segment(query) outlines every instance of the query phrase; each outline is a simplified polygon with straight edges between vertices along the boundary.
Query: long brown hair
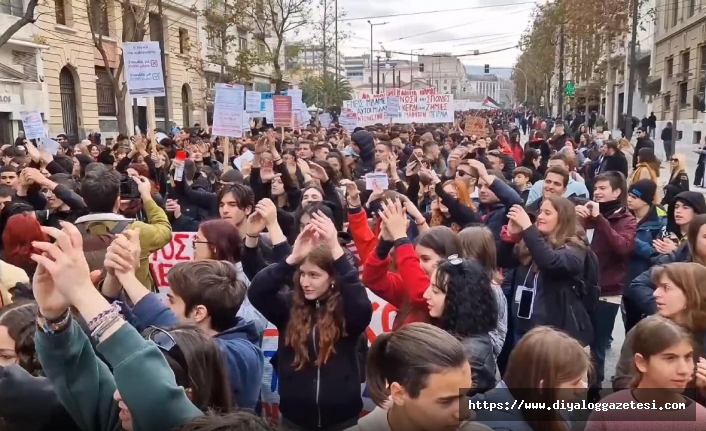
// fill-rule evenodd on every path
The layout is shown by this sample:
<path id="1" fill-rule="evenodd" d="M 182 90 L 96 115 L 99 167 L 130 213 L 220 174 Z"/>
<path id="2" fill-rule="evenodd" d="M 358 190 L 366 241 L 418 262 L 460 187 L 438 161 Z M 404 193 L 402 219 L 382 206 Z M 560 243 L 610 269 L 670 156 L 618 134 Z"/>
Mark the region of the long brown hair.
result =
<path id="1" fill-rule="evenodd" d="M 699 232 L 702 226 L 706 225 L 706 214 L 700 214 L 694 216 L 687 229 L 687 240 L 692 261 L 701 265 L 706 266 L 706 256 L 700 256 L 697 251 L 697 244 L 699 240 Z"/>
<path id="2" fill-rule="evenodd" d="M 502 282 L 502 276 L 497 267 L 497 253 L 494 238 L 492 233 L 487 227 L 481 226 L 471 226 L 462 230 L 458 235 L 463 251 L 463 257 L 476 260 L 485 270 L 492 283 L 499 284 Z"/>
<path id="3" fill-rule="evenodd" d="M 286 332 L 285 344 L 293 348 L 295 356 L 293 365 L 297 371 L 302 368 L 309 362 L 308 343 L 310 336 L 312 325 L 316 325 L 319 336 L 318 353 L 315 363 L 319 367 L 325 364 L 331 354 L 335 352 L 334 345 L 337 340 L 345 335 L 345 323 L 342 311 L 342 299 L 335 279 L 334 260 L 331 251 L 326 245 L 322 244 L 313 250 L 307 257 L 305 261 L 317 266 L 326 272 L 333 281 L 331 289 L 315 302 L 323 304 L 319 308 L 305 299 L 300 283 L 300 269 L 295 272 L 294 280 L 293 295 L 289 321 Z"/>
<path id="4" fill-rule="evenodd" d="M 633 379 L 630 385 L 631 388 L 636 388 L 642 380 L 642 374 L 637 368 L 635 364 L 635 355 L 639 355 L 646 360 L 683 341 L 687 341 L 693 345 L 694 341 L 687 329 L 670 320 L 660 316 L 651 316 L 640 321 L 633 329 L 634 333 L 630 347 L 633 355 L 632 362 Z"/>
<path id="5" fill-rule="evenodd" d="M 590 358 L 579 342 L 563 332 L 544 326 L 531 329 L 520 341 L 511 352 L 503 380 L 515 399 L 523 399 L 527 403 L 543 403 L 550 405 L 562 397 L 558 393 L 559 385 L 584 376 L 590 368 Z M 565 424 L 558 410 L 545 410 L 523 409 L 522 414 L 528 425 L 535 430 L 566 431 Z"/>
<path id="6" fill-rule="evenodd" d="M 659 285 L 665 277 L 668 279 L 680 289 L 686 298 L 686 307 L 684 311 L 684 321 L 680 323 L 692 332 L 706 331 L 706 286 L 704 286 L 704 280 L 706 280 L 706 268 L 698 263 L 688 262 L 677 262 L 655 267 L 652 272 L 651 279 L 655 285 Z"/>
<path id="7" fill-rule="evenodd" d="M 466 183 L 460 179 L 456 179 L 452 180 L 449 180 L 443 183 L 442 188 L 451 185 L 457 190 L 457 198 L 460 203 L 470 208 L 474 211 L 477 211 L 472 201 Z M 442 225 L 444 217 L 439 208 L 432 209 L 430 224 L 433 227 Z M 455 232 L 459 232 L 462 228 L 454 221 L 452 224 L 451 229 Z M 441 199 L 437 197 L 437 202 L 441 204 Z"/>
<path id="8" fill-rule="evenodd" d="M 34 376 L 43 376 L 42 367 L 37 356 L 35 346 L 36 318 L 38 310 L 36 302 L 23 301 L 21 302 L 15 302 L 0 309 L 0 325 L 5 326 L 9 335 L 15 342 L 15 353 L 17 357 L 18 365 Z"/>
<path id="9" fill-rule="evenodd" d="M 558 221 L 557 226 L 551 234 L 546 238 L 548 243 L 555 249 L 559 248 L 567 244 L 571 244 L 581 247 L 585 247 L 584 242 L 580 239 L 581 235 L 580 229 L 577 223 L 577 219 L 574 204 L 570 202 L 567 198 L 559 196 L 546 197 L 544 201 L 549 201 L 557 213 Z M 528 265 L 533 260 L 526 245 L 524 239 L 518 246 L 518 254 L 520 261 L 524 265 Z"/>

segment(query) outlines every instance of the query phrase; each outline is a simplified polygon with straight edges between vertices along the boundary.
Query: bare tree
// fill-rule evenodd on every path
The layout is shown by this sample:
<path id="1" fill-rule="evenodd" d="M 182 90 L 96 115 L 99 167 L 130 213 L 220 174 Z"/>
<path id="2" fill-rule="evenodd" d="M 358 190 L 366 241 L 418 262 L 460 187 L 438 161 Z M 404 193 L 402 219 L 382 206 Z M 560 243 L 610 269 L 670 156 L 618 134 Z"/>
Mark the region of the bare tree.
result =
<path id="1" fill-rule="evenodd" d="M 313 0 L 255 0 L 247 10 L 246 15 L 253 25 L 255 36 L 262 45 L 266 62 L 273 67 L 273 78 L 275 85 L 275 91 L 279 92 L 285 89 L 284 80 L 284 51 L 286 38 L 296 36 L 301 28 L 307 25 L 311 11 L 311 4 Z"/>
<path id="2" fill-rule="evenodd" d="M 339 7 L 336 11 L 336 4 L 335 0 L 318 0 L 318 4 L 314 12 L 315 18 L 313 25 L 312 45 L 321 51 L 321 82 L 334 82 L 333 89 L 339 83 L 340 78 L 336 60 L 338 56 L 338 44 L 343 42 L 351 36 L 350 32 L 342 28 L 337 28 L 336 21 L 346 16 L 345 10 Z M 324 93 L 322 102 L 324 107 L 328 107 L 330 100 L 328 93 Z M 329 79 L 330 67 L 334 67 L 333 79 Z"/>
<path id="3" fill-rule="evenodd" d="M 120 54 L 117 67 L 111 69 L 111 62 L 105 45 L 104 36 L 108 33 L 107 8 L 107 0 L 86 0 L 86 7 L 93 43 L 104 63 L 105 68 L 109 73 L 110 79 L 114 92 L 117 106 L 116 113 L 119 132 L 126 135 L 130 135 L 127 119 L 126 99 L 128 90 L 127 84 L 123 77 L 124 57 Z M 137 5 L 128 0 L 120 0 L 120 4 L 122 16 L 122 30 L 120 39 L 124 42 L 135 42 L 144 40 L 147 30 L 146 24 L 152 4 L 151 0 L 145 0 L 144 4 Z"/>
<path id="4" fill-rule="evenodd" d="M 38 0 L 30 0 L 27 5 L 27 8 L 24 14 L 21 18 L 6 29 L 0 36 L 0 47 L 7 43 L 11 37 L 27 24 L 35 23 L 36 19 L 34 15 L 35 9 L 38 3 Z"/>

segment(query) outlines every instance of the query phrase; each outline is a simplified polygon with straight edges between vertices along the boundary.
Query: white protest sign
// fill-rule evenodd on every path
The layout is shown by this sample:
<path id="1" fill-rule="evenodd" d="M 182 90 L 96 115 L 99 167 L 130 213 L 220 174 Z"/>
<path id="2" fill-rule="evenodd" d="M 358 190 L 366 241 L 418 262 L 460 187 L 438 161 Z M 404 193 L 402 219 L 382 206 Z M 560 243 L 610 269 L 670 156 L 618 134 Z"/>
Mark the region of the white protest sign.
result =
<path id="1" fill-rule="evenodd" d="M 304 128 L 304 127 L 308 126 L 311 116 L 309 112 L 304 108 L 305 109 L 300 109 L 297 114 L 300 128 Z"/>
<path id="2" fill-rule="evenodd" d="M 123 42 L 123 55 L 128 87 L 130 96 L 135 97 L 157 97 L 166 96 L 165 87 L 162 70 L 161 53 L 159 46 L 159 42 L 153 41 L 147 41 L 143 42 Z"/>
<path id="3" fill-rule="evenodd" d="M 294 112 L 298 111 L 302 109 L 307 109 L 302 100 L 303 94 L 302 89 L 289 89 L 286 94 L 292 98 L 292 108 Z"/>
<path id="4" fill-rule="evenodd" d="M 324 113 L 319 116 L 319 120 L 322 127 L 327 128 L 330 126 L 332 119 L 330 114 L 328 113 Z"/>
<path id="5" fill-rule="evenodd" d="M 45 133 L 44 126 L 41 114 L 39 111 L 21 111 L 20 114 L 26 139 L 38 139 L 44 137 Z"/>
<path id="6" fill-rule="evenodd" d="M 387 118 L 387 98 L 385 94 L 376 94 L 369 98 L 365 99 L 360 99 L 348 100 L 343 102 L 343 108 L 349 109 L 355 112 L 357 116 L 357 125 L 362 126 L 366 126 L 386 122 Z"/>
<path id="7" fill-rule="evenodd" d="M 248 150 L 238 157 L 233 160 L 233 164 L 238 170 L 242 172 L 242 167 L 243 161 L 247 161 L 251 163 L 254 158 L 254 153 Z"/>
<path id="8" fill-rule="evenodd" d="M 246 94 L 245 104 L 245 108 L 246 112 L 251 113 L 260 113 L 260 107 L 262 99 L 261 98 L 261 93 L 256 91 L 247 91 Z"/>
<path id="9" fill-rule="evenodd" d="M 263 101 L 264 107 L 264 114 L 267 122 L 271 124 L 274 122 L 274 109 L 273 100 L 271 99 L 267 99 Z"/>
<path id="10" fill-rule="evenodd" d="M 244 113 L 243 112 L 242 118 L 242 122 L 243 134 L 253 131 L 251 129 L 250 120 L 251 120 L 249 116 Z"/>
<path id="11" fill-rule="evenodd" d="M 387 99 L 387 109 L 386 113 L 389 118 L 396 118 L 401 115 L 400 110 L 400 101 L 399 96 L 389 96 Z"/>
<path id="12" fill-rule="evenodd" d="M 50 138 L 46 137 L 41 137 L 40 140 L 42 146 L 45 151 L 52 155 L 56 155 L 58 152 L 60 148 L 60 144 L 56 141 Z"/>
<path id="13" fill-rule="evenodd" d="M 215 89 L 216 93 L 214 107 L 213 124 L 211 134 L 216 136 L 220 136 L 238 138 L 243 136 L 243 108 L 245 92 L 243 85 L 234 85 L 218 83 Z"/>
<path id="14" fill-rule="evenodd" d="M 356 111 L 343 107 L 341 110 L 341 114 L 339 118 L 339 122 L 340 126 L 344 127 L 349 133 L 353 133 L 354 129 L 358 126 L 358 117 Z"/>

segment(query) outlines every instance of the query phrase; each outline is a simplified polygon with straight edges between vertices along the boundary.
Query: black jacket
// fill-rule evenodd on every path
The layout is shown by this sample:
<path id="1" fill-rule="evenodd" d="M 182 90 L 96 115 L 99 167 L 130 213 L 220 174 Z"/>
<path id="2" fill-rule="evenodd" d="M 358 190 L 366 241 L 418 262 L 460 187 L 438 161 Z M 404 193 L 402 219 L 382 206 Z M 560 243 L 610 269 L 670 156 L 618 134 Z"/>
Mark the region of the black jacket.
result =
<path id="1" fill-rule="evenodd" d="M 0 366 L 0 429 L 4 430 L 41 431 L 59 430 L 66 431 L 78 431 L 79 429 L 59 400 L 50 381 L 46 378 L 32 376 L 17 364 L 7 367 Z"/>
<path id="2" fill-rule="evenodd" d="M 365 130 L 359 130 L 351 135 L 351 139 L 358 147 L 360 151 L 358 165 L 355 172 L 355 178 L 361 178 L 366 174 L 374 171 L 375 163 L 375 146 L 373 134 Z"/>
<path id="3" fill-rule="evenodd" d="M 327 428 L 359 416 L 363 406 L 361 395 L 358 355 L 358 342 L 371 320 L 372 306 L 365 288 L 360 282 L 358 271 L 344 255 L 334 262 L 337 286 L 342 302 L 342 314 L 345 321 L 344 334 L 334 343 L 334 352 L 323 367 L 314 366 L 313 360 L 317 357 L 318 337 L 316 322 L 312 322 L 311 335 L 307 342 L 310 361 L 300 371 L 293 368 L 294 350 L 285 344 L 285 336 L 290 318 L 292 296 L 291 285 L 297 268 L 284 262 L 274 263 L 257 274 L 252 281 L 248 290 L 248 296 L 253 306 L 275 325 L 281 335 L 278 341 L 277 360 L 274 364 L 279 380 L 280 411 L 286 419 L 305 429 L 314 430 Z M 313 308 L 320 306 L 319 301 L 313 301 L 306 305 Z"/>
<path id="4" fill-rule="evenodd" d="M 634 170 L 637 166 L 638 158 L 638 154 L 641 149 L 646 148 L 650 148 L 654 151 L 654 143 L 650 137 L 647 136 L 637 139 L 637 143 L 636 143 L 632 159 L 632 166 Z"/>
<path id="5" fill-rule="evenodd" d="M 688 174 L 685 172 L 679 172 L 664 188 L 664 196 L 661 202 L 662 205 L 671 205 L 672 202 L 680 193 L 689 191 L 689 187 L 690 189 Z"/>

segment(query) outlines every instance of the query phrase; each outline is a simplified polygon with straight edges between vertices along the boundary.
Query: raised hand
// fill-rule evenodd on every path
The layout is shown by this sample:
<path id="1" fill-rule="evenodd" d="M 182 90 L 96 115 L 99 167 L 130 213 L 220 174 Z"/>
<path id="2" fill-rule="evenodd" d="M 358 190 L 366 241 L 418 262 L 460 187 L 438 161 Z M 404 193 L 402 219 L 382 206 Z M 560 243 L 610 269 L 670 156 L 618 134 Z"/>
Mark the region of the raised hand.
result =
<path id="1" fill-rule="evenodd" d="M 315 226 L 311 222 L 302 230 L 296 239 L 290 255 L 286 261 L 291 265 L 296 265 L 302 262 L 318 244 L 320 240 L 320 237 Z"/>
<path id="2" fill-rule="evenodd" d="M 135 230 L 127 230 L 122 234 L 118 234 L 107 249 L 104 264 L 105 268 L 113 270 L 119 280 L 124 276 L 133 276 L 135 270 L 139 267 L 140 263 L 141 246 L 139 240 L 139 229 Z"/>
<path id="3" fill-rule="evenodd" d="M 346 198 L 347 202 L 350 207 L 357 207 L 361 206 L 360 193 L 356 185 L 353 181 L 344 179 L 340 181 L 340 185 L 346 187 Z"/>
<path id="4" fill-rule="evenodd" d="M 277 208 L 274 203 L 270 199 L 264 198 L 258 202 L 258 203 L 255 207 L 255 211 L 262 217 L 264 221 L 266 226 L 271 226 L 277 223 Z"/>
<path id="5" fill-rule="evenodd" d="M 307 166 L 309 166 L 311 173 L 310 172 L 311 177 L 318 180 L 323 183 L 328 182 L 329 178 L 324 168 L 316 163 L 311 163 Z"/>
<path id="6" fill-rule="evenodd" d="M 406 237 L 407 223 L 408 222 L 405 210 L 402 203 L 397 199 L 393 200 L 389 199 L 382 204 L 382 210 L 378 213 L 387 230 L 394 240 L 400 239 Z"/>
<path id="7" fill-rule="evenodd" d="M 529 216 L 521 205 L 514 205 L 509 211 L 507 216 L 509 220 L 513 222 L 523 231 L 530 227 L 532 223 Z"/>
<path id="8" fill-rule="evenodd" d="M 338 240 L 338 232 L 332 220 L 325 215 L 320 211 L 318 211 L 312 215 L 311 223 L 315 228 L 320 237 L 332 250 L 337 247 L 340 247 Z"/>

